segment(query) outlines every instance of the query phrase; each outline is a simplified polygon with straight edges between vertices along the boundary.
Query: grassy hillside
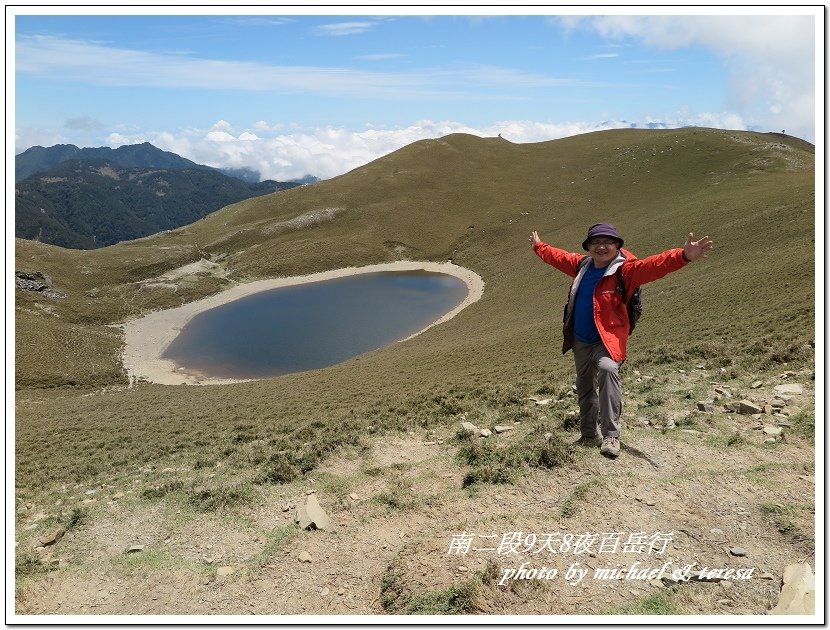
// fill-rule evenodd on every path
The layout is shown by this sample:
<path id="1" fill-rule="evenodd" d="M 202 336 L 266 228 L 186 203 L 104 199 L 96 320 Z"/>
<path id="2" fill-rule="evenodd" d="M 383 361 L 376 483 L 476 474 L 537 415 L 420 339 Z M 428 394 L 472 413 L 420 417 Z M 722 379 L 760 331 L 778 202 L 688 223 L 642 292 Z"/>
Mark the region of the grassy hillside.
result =
<path id="1" fill-rule="evenodd" d="M 504 403 L 529 392 L 569 386 L 572 358 L 561 356 L 561 308 L 569 280 L 534 257 L 526 239 L 533 229 L 549 242 L 578 251 L 588 225 L 599 220 L 613 222 L 639 257 L 683 244 L 687 231 L 710 235 L 717 245 L 711 256 L 644 288 L 646 312 L 630 344 L 629 367 L 688 359 L 721 365 L 764 367 L 809 358 L 814 326 L 814 155 L 803 143 L 778 135 L 695 129 L 670 131 L 614 130 L 536 144 L 517 145 L 501 139 L 458 135 L 418 142 L 335 179 L 238 203 L 172 232 L 93 251 L 76 251 L 16 240 L 16 270 L 44 272 L 67 297 L 60 299 L 16 291 L 17 483 L 21 489 L 99 474 L 171 453 L 219 452 L 246 431 L 259 438 L 300 439 L 324 450 L 353 439 L 365 425 L 412 426 L 445 421 L 465 397 Z M 144 385 L 129 390 L 119 364 L 120 335 L 114 324 L 146 311 L 174 306 L 218 291 L 231 282 L 390 261 L 397 259 L 452 260 L 479 273 L 486 283 L 484 297 L 454 319 L 413 340 L 323 370 L 252 383 L 204 388 Z M 175 290 L 138 283 L 204 257 L 223 264 L 229 277 L 197 276 Z M 335 208 L 330 221 L 291 221 Z M 329 434 L 331 422 L 356 429 Z"/>

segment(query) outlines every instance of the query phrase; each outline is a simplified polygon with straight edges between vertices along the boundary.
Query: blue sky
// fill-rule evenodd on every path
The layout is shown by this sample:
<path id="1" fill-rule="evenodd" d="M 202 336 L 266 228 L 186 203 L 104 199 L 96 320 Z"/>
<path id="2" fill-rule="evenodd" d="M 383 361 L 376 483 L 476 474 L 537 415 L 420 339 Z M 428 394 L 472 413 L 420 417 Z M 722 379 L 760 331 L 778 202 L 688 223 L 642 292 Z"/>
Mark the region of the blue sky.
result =
<path id="1" fill-rule="evenodd" d="M 402 15 L 399 8 L 375 9 L 372 16 L 329 7 L 340 14 L 205 15 L 209 7 L 190 8 L 191 15 L 50 15 L 43 12 L 69 9 L 16 7 L 12 48 L 14 101 L 15 154 L 33 145 L 117 146 L 146 141 L 204 164 L 254 168 L 267 178 L 288 179 L 310 173 L 324 178 L 340 174 L 416 140 L 458 131 L 504 137 L 515 142 L 538 142 L 599 129 L 652 123 L 787 132 L 815 142 L 817 75 L 816 42 L 823 42 L 820 8 L 784 9 L 762 16 L 760 8 L 731 8 L 745 15 L 627 14 L 639 8 L 594 15 L 505 15 L 495 6 L 485 15 Z"/>

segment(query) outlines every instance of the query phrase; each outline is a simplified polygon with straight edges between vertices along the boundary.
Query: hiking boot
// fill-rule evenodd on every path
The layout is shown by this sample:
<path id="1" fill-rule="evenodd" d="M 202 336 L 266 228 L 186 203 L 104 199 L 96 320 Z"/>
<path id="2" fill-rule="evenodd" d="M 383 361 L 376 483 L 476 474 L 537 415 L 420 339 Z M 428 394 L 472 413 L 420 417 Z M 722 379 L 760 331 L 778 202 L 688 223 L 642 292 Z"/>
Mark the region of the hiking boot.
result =
<path id="1" fill-rule="evenodd" d="M 573 443 L 578 446 L 595 448 L 600 446 L 602 442 L 601 436 L 597 435 L 591 436 L 582 436 Z"/>
<path id="2" fill-rule="evenodd" d="M 619 437 L 605 437 L 602 442 L 600 453 L 609 458 L 617 458 L 620 452 L 620 442 Z"/>

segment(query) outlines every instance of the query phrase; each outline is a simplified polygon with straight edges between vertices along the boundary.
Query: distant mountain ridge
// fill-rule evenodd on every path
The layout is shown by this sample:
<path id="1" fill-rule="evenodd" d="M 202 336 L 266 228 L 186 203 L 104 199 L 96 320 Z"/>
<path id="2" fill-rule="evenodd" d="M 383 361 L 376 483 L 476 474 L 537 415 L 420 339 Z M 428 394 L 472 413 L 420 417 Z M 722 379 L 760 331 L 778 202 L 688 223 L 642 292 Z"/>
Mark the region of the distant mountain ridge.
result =
<path id="1" fill-rule="evenodd" d="M 227 205 L 246 199 L 295 187 L 298 183 L 270 181 L 249 183 L 146 144 L 112 150 L 79 150 L 71 145 L 63 145 L 50 152 L 32 151 L 24 159 L 29 168 L 40 168 L 51 160 L 60 159 L 57 165 L 45 171 L 39 171 L 15 185 L 15 233 L 17 237 L 71 248 L 91 249 L 145 236 L 191 223 Z M 117 157 L 119 161 L 90 157 L 98 154 Z M 73 155 L 85 155 L 86 159 L 61 159 Z"/>
<path id="2" fill-rule="evenodd" d="M 34 146 L 15 156 L 15 183 L 19 182 L 35 174 L 51 170 L 63 162 L 71 160 L 106 160 L 118 166 L 125 168 L 211 169 L 171 152 L 161 150 L 147 142 L 136 145 L 126 145 L 113 149 L 109 147 L 81 148 L 71 144 L 63 144 L 50 147 Z"/>
<path id="3" fill-rule="evenodd" d="M 158 167 L 174 169 L 212 169 L 213 167 L 196 163 L 171 152 L 161 150 L 150 143 L 146 142 L 141 144 L 121 146 L 115 149 L 108 147 L 80 148 L 71 144 L 60 144 L 50 147 L 34 146 L 15 156 L 15 184 L 36 174 L 48 171 L 65 161 L 74 160 L 106 160 L 125 168 L 143 168 Z M 246 167 L 237 168 L 226 167 L 214 169 L 224 174 L 252 184 L 259 183 L 262 177 L 259 171 Z M 288 180 L 288 182 L 302 184 L 317 183 L 320 179 L 307 173 L 304 177 Z"/>

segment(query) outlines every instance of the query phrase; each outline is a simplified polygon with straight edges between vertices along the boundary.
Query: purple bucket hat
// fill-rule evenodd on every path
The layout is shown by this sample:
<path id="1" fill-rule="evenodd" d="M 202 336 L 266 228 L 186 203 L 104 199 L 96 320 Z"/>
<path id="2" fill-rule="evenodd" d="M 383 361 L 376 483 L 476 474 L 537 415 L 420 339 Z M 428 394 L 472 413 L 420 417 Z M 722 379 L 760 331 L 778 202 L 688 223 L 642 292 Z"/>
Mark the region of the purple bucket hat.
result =
<path id="1" fill-rule="evenodd" d="M 621 248 L 624 244 L 624 242 L 617 230 L 613 225 L 606 223 L 598 223 L 591 226 L 588 231 L 588 234 L 585 240 L 582 244 L 583 249 L 587 251 L 589 249 L 588 244 L 591 239 L 598 236 L 605 236 L 613 238 L 618 241 L 618 247 Z"/>

